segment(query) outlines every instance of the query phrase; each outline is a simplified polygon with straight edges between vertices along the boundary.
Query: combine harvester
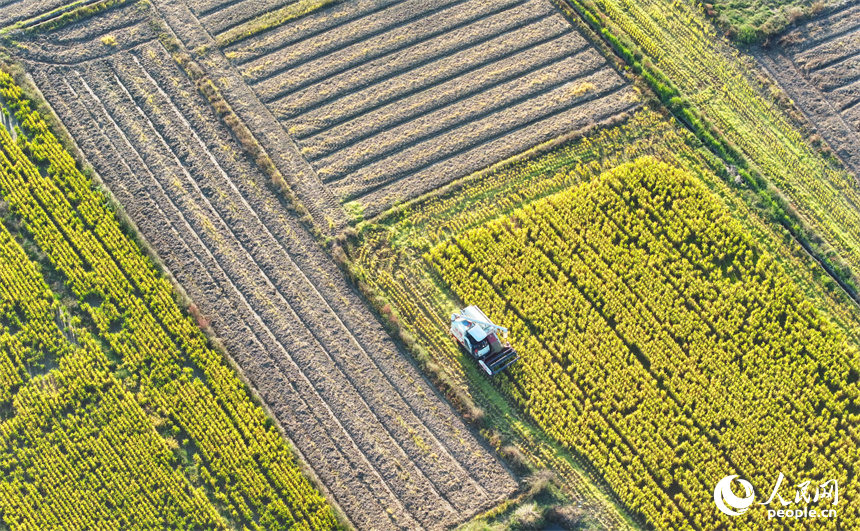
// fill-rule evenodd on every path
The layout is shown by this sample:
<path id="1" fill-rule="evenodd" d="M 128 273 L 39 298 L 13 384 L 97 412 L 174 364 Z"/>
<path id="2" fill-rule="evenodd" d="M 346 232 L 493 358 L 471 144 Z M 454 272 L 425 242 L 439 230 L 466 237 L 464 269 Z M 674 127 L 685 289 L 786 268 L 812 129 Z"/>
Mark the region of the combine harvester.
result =
<path id="1" fill-rule="evenodd" d="M 459 344 L 469 355 L 477 360 L 480 367 L 488 374 L 492 376 L 504 370 L 518 360 L 519 356 L 507 341 L 508 329 L 494 324 L 490 320 L 477 306 L 472 305 L 465 308 L 459 313 L 455 313 L 451 315 L 450 333 Z M 502 332 L 502 341 L 500 341 L 497 332 Z"/>

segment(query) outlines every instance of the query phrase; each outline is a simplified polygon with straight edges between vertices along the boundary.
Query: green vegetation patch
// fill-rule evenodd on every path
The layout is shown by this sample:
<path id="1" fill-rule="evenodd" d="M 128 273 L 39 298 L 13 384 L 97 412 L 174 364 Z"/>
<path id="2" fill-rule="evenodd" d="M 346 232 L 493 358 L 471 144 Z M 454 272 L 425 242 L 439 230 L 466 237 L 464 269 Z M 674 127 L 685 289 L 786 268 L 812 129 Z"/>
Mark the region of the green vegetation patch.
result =
<path id="1" fill-rule="evenodd" d="M 747 1 L 731 0 L 712 0 L 704 5 L 705 11 L 710 17 L 715 17 L 718 24 L 726 29 L 729 35 L 741 42 L 749 43 L 762 40 L 779 33 L 793 23 L 820 13 L 829 5 L 836 4 L 837 0 L 751 0 Z"/>
<path id="2" fill-rule="evenodd" d="M 777 87 L 765 85 L 767 79 L 753 74 L 760 69 L 753 59 L 743 55 L 718 36 L 718 31 L 697 5 L 669 0 L 568 0 L 573 9 L 603 35 L 632 68 L 641 74 L 668 108 L 696 133 L 703 143 L 727 163 L 736 166 L 740 178 L 759 195 L 758 200 L 771 216 L 807 247 L 849 291 L 857 291 L 860 268 L 860 193 L 855 179 L 834 157 L 812 147 L 797 124 L 786 113 Z"/>

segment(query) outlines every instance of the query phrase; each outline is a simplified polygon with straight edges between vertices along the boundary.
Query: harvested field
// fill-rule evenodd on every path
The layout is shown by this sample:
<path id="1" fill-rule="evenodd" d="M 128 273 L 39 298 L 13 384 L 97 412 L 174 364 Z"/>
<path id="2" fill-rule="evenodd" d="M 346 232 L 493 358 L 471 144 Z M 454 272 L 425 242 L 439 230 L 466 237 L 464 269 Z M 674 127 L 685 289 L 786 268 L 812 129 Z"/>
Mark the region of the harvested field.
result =
<path id="1" fill-rule="evenodd" d="M 452 525 L 504 498 L 515 486 L 511 478 L 403 356 L 327 256 L 268 186 L 265 177 L 239 153 L 228 133 L 157 40 L 112 55 L 72 65 L 31 64 L 34 78 L 97 170 L 167 266 L 194 301 L 305 458 L 355 525 L 361 528 L 440 528 Z"/>
<path id="2" fill-rule="evenodd" d="M 17 22 L 23 21 L 61 7 L 69 2 L 65 0 L 0 0 L 0 27 L 5 27 Z"/>
<path id="3" fill-rule="evenodd" d="M 360 201 L 367 216 L 499 161 L 552 138 L 608 118 L 639 105 L 635 92 L 548 0 L 407 0 L 399 1 L 362 1 L 337 4 L 223 48 L 255 93 L 290 134 L 320 178 L 341 201 Z"/>
<path id="4" fill-rule="evenodd" d="M 108 11 L 95 19 L 86 18 L 73 22 L 47 34 L 41 34 L 38 39 L 28 43 L 16 50 L 16 54 L 23 59 L 54 64 L 74 64 L 114 54 L 121 50 L 132 48 L 151 40 L 155 37 L 150 24 L 150 19 L 153 9 L 147 4 L 137 4 L 129 3 Z M 103 40 L 109 36 L 112 40 Z"/>
<path id="5" fill-rule="evenodd" d="M 779 83 L 812 123 L 821 137 L 825 140 L 856 176 L 860 176 L 860 5 L 854 5 L 832 14 L 817 19 L 789 32 L 779 39 L 778 44 L 756 54 L 759 61 Z"/>

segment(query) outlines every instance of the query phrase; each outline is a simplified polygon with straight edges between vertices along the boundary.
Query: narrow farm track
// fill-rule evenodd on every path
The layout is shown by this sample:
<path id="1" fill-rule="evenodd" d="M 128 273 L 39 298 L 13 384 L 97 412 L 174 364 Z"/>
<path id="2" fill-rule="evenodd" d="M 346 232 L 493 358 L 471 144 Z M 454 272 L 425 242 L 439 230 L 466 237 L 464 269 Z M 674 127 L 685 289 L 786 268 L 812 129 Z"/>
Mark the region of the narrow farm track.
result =
<path id="1" fill-rule="evenodd" d="M 247 22 L 269 11 L 293 4 L 297 0 L 247 0 L 238 2 L 229 2 L 210 11 L 204 16 L 198 18 L 211 34 L 218 34 Z"/>
<path id="2" fill-rule="evenodd" d="M 5 27 L 60 7 L 72 2 L 68 0 L 4 0 L 0 5 L 0 27 Z"/>
<path id="3" fill-rule="evenodd" d="M 239 155 L 200 100 L 160 44 L 150 43 L 110 58 L 68 67 L 43 66 L 37 70 L 37 81 L 97 169 L 166 264 L 208 317 L 224 344 L 283 425 L 289 435 L 356 526 L 385 528 L 446 527 L 498 500 L 512 490 L 514 483 L 402 356 L 326 256 L 265 186 L 265 180 Z"/>
<path id="4" fill-rule="evenodd" d="M 229 45 L 224 48 L 225 53 L 231 54 L 236 64 L 240 65 L 265 55 L 287 47 L 299 41 L 313 37 L 336 26 L 348 23 L 360 18 L 368 17 L 375 13 L 404 0 L 354 0 L 339 5 L 332 11 L 324 10 L 315 12 L 299 19 L 288 25 L 284 25 L 274 28 L 269 31 Z"/>
<path id="5" fill-rule="evenodd" d="M 818 133 L 830 146 L 856 176 L 860 176 L 860 81 L 860 6 L 854 5 L 830 15 L 824 16 L 802 25 L 784 35 L 776 46 L 755 53 L 758 61 L 779 83 L 815 127 Z"/>
<path id="6" fill-rule="evenodd" d="M 399 2 L 369 1 L 341 3 L 227 46 L 224 51 L 262 103 L 278 119 L 322 181 L 341 202 L 358 201 L 368 216 L 546 141 L 639 106 L 635 92 L 548 0 L 435 0 L 431 1 L 403 0 Z"/>

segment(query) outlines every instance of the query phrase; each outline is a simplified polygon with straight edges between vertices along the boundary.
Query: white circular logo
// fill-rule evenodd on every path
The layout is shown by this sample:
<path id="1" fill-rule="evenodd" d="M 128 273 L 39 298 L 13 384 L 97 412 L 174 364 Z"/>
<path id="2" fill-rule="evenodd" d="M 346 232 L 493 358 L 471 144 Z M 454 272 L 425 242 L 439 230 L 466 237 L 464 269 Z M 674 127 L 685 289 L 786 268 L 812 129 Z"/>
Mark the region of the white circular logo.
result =
<path id="1" fill-rule="evenodd" d="M 753 503 L 755 496 L 752 486 L 748 481 L 741 479 L 736 480 L 745 488 L 745 497 L 742 498 L 735 496 L 731 489 L 732 480 L 739 477 L 736 475 L 731 475 L 725 477 L 718 482 L 714 490 L 714 501 L 718 509 L 725 514 L 732 516 L 738 516 L 747 510 Z"/>

